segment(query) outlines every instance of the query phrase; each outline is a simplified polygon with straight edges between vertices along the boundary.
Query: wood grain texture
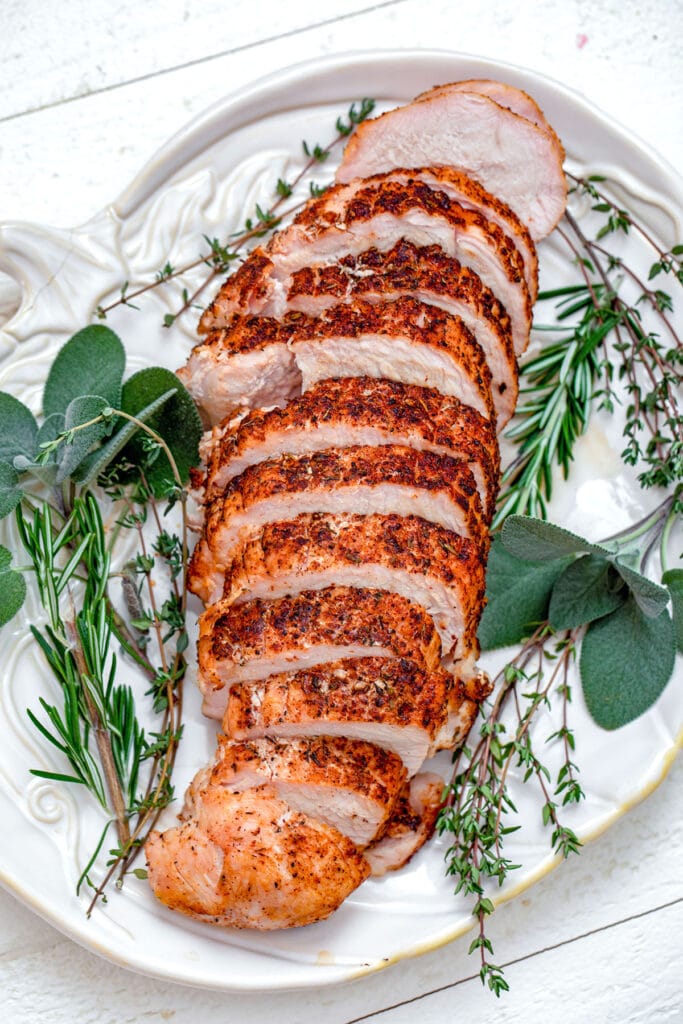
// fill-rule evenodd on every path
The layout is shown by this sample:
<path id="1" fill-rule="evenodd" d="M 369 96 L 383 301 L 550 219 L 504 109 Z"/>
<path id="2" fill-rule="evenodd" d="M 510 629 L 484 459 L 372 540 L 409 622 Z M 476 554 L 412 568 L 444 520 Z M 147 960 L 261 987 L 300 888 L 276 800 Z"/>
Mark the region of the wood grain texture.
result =
<path id="1" fill-rule="evenodd" d="M 393 7 L 386 7 L 221 57 L 210 57 L 217 49 L 207 44 L 207 60 L 194 66 L 163 72 L 131 85 L 111 74 L 104 80 L 115 88 L 4 122 L 0 139 L 0 220 L 27 219 L 68 228 L 85 221 L 116 197 L 158 147 L 197 113 L 226 94 L 268 72 L 322 54 L 359 49 L 403 47 L 442 48 L 504 60 L 534 69 L 563 81 L 640 134 L 676 166 L 683 166 L 683 78 L 680 74 L 678 47 L 683 27 L 683 7 L 675 0 L 654 0 L 641 4 L 616 5 L 607 0 L 587 6 L 576 0 L 540 0 L 522 5 L 506 0 L 490 5 L 460 5 L 455 15 L 452 0 L 433 0 L 426 19 L 421 0 L 406 0 Z M 34 52 L 29 46 L 22 70 L 15 61 L 13 75 L 29 81 L 23 109 L 41 107 L 41 86 Z M 256 0 L 250 6 L 252 23 L 260 25 L 260 37 L 271 39 L 271 15 L 284 7 L 275 0 Z M 62 95 L 74 95 L 68 84 L 99 60 L 89 47 L 82 65 L 62 67 Z M 4 39 L 17 38 L 20 3 L 3 10 Z M 158 0 L 130 8 L 132 21 L 153 9 L 160 25 L 166 21 L 166 5 Z M 42 36 L 45 60 L 68 43 L 68 32 Z M 106 38 L 108 48 L 118 51 L 118 63 L 127 66 L 126 36 Z M 101 12 L 97 21 L 106 25 L 110 0 L 100 0 L 87 9 Z M 75 0 L 60 4 L 60 19 L 84 6 Z M 182 22 L 174 25 L 181 46 L 184 29 Z M 205 29 L 209 40 L 214 29 L 209 17 Z"/>
<path id="2" fill-rule="evenodd" d="M 161 143 L 204 107 L 261 74 L 316 55 L 357 48 L 417 46 L 447 48 L 515 62 L 553 76 L 576 89 L 643 137 L 675 165 L 683 167 L 683 81 L 680 66 L 683 8 L 679 1 L 546 0 L 521 5 L 515 0 L 500 0 L 494 5 L 453 5 L 452 0 L 432 0 L 427 18 L 422 0 L 405 0 L 383 7 L 363 0 L 329 0 L 324 7 L 309 0 L 237 0 L 191 7 L 180 0 L 148 0 L 144 3 L 65 0 L 53 12 L 39 0 L 9 0 L 3 7 L 0 161 L 0 220 L 23 219 L 66 226 L 85 221 L 116 196 Z M 496 1019 L 503 1024 L 549 1024 L 570 1019 L 576 1024 L 638 1024 L 681 1021 L 683 1010 L 679 966 L 683 957 L 683 905 L 655 909 L 682 897 L 683 828 L 680 815 L 683 763 L 680 759 L 659 789 L 593 845 L 495 915 L 490 932 L 500 961 L 528 957 L 506 971 L 513 991 L 499 1001 L 482 991 L 478 979 L 455 985 L 475 972 L 467 937 L 437 951 L 337 989 L 312 992 L 229 996 L 152 981 L 106 963 L 64 938 L 4 892 L 0 892 L 0 1011 L 5 1024 L 50 1024 L 166 1021 L 214 1024 L 343 1024 L 360 1018 L 378 1024 Z M 343 13 L 349 17 L 310 29 L 305 28 Z"/>

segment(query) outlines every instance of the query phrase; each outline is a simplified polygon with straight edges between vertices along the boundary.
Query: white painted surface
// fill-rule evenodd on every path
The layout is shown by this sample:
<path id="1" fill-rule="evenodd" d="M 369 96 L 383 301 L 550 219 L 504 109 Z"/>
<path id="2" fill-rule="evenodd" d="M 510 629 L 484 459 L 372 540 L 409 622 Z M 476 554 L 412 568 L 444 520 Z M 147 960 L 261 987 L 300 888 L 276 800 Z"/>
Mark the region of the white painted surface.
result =
<path id="1" fill-rule="evenodd" d="M 648 141 L 679 168 L 683 165 L 683 84 L 680 53 L 683 9 L 678 0 L 642 2 L 559 0 L 460 5 L 444 0 L 403 0 L 393 4 L 258 0 L 191 7 L 176 0 L 147 0 L 142 4 L 64 0 L 51 15 L 47 4 L 4 2 L 0 62 L 3 72 L 0 142 L 0 221 L 19 218 L 67 226 L 86 220 L 118 193 L 155 149 L 191 116 L 243 82 L 312 55 L 356 48 L 407 46 L 443 47 L 513 61 L 553 75 L 581 92 Z M 344 1024 L 360 1018 L 383 1024 L 498 1019 L 504 1021 L 636 1024 L 683 1021 L 683 827 L 680 820 L 683 765 L 680 759 L 658 791 L 576 859 L 496 914 L 491 930 L 499 961 L 523 960 L 506 970 L 513 991 L 497 1002 L 471 977 L 475 964 L 467 956 L 468 939 L 339 989 L 278 995 L 226 996 L 161 984 L 115 968 L 65 940 L 10 897 L 0 892 L 0 1015 L 5 1022 L 138 1022 L 155 1020 L 297 1024 Z"/>

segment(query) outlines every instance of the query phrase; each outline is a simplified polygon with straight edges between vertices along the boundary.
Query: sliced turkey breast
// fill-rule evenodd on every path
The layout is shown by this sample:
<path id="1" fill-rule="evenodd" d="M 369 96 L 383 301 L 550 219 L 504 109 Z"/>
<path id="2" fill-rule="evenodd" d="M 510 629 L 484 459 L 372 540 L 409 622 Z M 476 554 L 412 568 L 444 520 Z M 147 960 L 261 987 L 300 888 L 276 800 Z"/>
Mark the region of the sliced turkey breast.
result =
<path id="1" fill-rule="evenodd" d="M 535 246 L 527 228 L 509 206 L 488 192 L 475 180 L 454 167 L 432 165 L 425 167 L 399 168 L 365 178 L 358 178 L 346 183 L 346 187 L 341 194 L 345 203 L 350 203 L 356 193 L 366 193 L 368 188 L 375 187 L 391 182 L 410 189 L 416 182 L 421 182 L 436 192 L 442 192 L 458 207 L 480 213 L 486 221 L 500 228 L 509 249 L 517 251 L 520 261 L 517 265 L 522 268 L 531 300 L 535 301 L 538 290 L 538 260 Z M 329 190 L 318 203 L 318 216 L 324 220 L 339 213 L 339 197 L 334 190 Z M 330 209 L 325 208 L 325 197 L 329 198 Z"/>
<path id="2" fill-rule="evenodd" d="M 219 786 L 238 792 L 267 784 L 293 809 L 335 828 L 350 839 L 358 847 L 365 847 L 384 829 L 406 777 L 406 769 L 397 755 L 371 743 L 342 736 L 321 736 L 283 740 L 267 737 L 245 741 L 236 741 L 220 736 L 214 766 L 201 772 L 191 788 L 190 801 L 196 800 L 192 789 Z"/>
<path id="3" fill-rule="evenodd" d="M 465 738 L 476 715 L 479 703 L 491 687 L 477 678 L 465 682 L 439 669 L 427 673 L 411 661 L 396 658 L 368 657 L 338 661 L 296 672 L 276 674 L 267 679 L 232 685 L 222 728 L 234 739 L 249 739 L 268 735 L 280 737 L 339 735 L 362 739 L 392 751 L 400 757 L 410 777 L 419 770 L 425 759 L 440 749 L 454 747 Z"/>
<path id="4" fill-rule="evenodd" d="M 366 378 L 340 378 L 320 381 L 303 395 L 290 401 L 284 408 L 252 411 L 243 418 L 225 421 L 204 437 L 200 451 L 206 467 L 206 497 L 209 501 L 235 477 L 251 466 L 284 454 L 307 454 L 333 447 L 403 445 L 460 459 L 470 465 L 488 520 L 494 514 L 500 458 L 495 430 L 492 424 L 473 409 L 452 396 L 444 396 L 435 390 L 391 381 Z"/>
<path id="5" fill-rule="evenodd" d="M 372 587 L 403 595 L 421 605 L 431 616 L 439 633 L 445 654 L 458 653 L 458 641 L 463 637 L 468 650 L 477 629 L 485 594 L 485 559 L 478 544 L 442 527 L 415 516 L 303 514 L 295 519 L 268 524 L 256 538 L 241 547 L 226 569 L 223 596 L 233 603 L 252 598 L 272 599 L 299 592 L 323 589 L 333 584 L 351 587 Z"/>
<path id="6" fill-rule="evenodd" d="M 405 785 L 381 838 L 365 851 L 365 856 L 370 865 L 373 876 L 380 876 L 403 867 L 433 834 L 442 802 L 444 783 L 442 778 L 434 773 L 423 772 L 417 775 Z"/>
<path id="7" fill-rule="evenodd" d="M 465 208 L 478 211 L 490 222 L 497 225 L 519 253 L 523 262 L 525 279 L 532 304 L 536 301 L 538 290 L 538 259 L 535 245 L 526 226 L 511 209 L 497 197 L 490 194 L 475 180 L 453 167 L 431 166 L 406 171 L 402 170 L 387 172 L 392 179 L 407 184 L 417 178 L 435 190 L 444 191 L 452 201 Z M 368 181 L 378 180 L 381 176 L 376 176 Z"/>
<path id="8" fill-rule="evenodd" d="M 349 139 L 337 175 L 337 181 L 346 182 L 399 168 L 409 168 L 436 165 L 452 166 L 477 180 L 490 193 L 501 198 L 527 226 L 534 240 L 545 237 L 557 224 L 565 209 L 567 188 L 562 166 L 565 153 L 556 138 L 532 122 L 479 93 L 442 89 L 431 96 L 396 109 L 361 124 Z"/>
<path id="9" fill-rule="evenodd" d="M 203 535 L 193 552 L 188 569 L 188 587 L 206 603 L 216 600 L 223 592 L 223 575 L 234 554 L 234 549 L 259 533 L 265 524 L 311 512 L 415 515 L 474 540 L 483 552 L 487 551 L 488 535 L 475 480 L 467 463 L 407 446 L 379 446 L 363 446 L 324 450 L 310 455 L 297 456 L 285 455 L 249 468 L 229 483 L 226 489 L 208 504 Z"/>
<path id="10" fill-rule="evenodd" d="M 279 405 L 323 379 L 358 376 L 389 379 L 433 388 L 456 397 L 490 419 L 494 414 L 491 389 L 491 374 L 484 354 L 462 319 L 412 298 L 402 297 L 391 303 L 370 303 L 360 300 L 331 307 L 314 317 L 291 311 L 281 321 L 268 317 L 235 317 L 229 328 L 211 333 L 205 343 L 195 348 L 179 375 L 213 423 L 258 396 L 264 406 Z M 259 381 L 248 383 L 243 394 L 238 390 L 252 371 L 261 375 Z M 255 350 L 267 352 L 266 366 L 251 359 Z M 499 400 L 506 411 L 510 404 L 506 395 Z M 504 372 L 505 383 L 509 381 L 510 373 Z"/>
<path id="11" fill-rule="evenodd" d="M 372 248 L 388 251 L 402 238 L 418 246 L 436 245 L 474 271 L 504 306 L 511 320 L 515 351 L 521 354 L 527 347 L 531 318 L 531 301 L 524 275 L 524 261 L 515 246 L 498 225 L 489 221 L 478 211 L 465 208 L 450 200 L 444 191 L 436 191 L 417 179 L 410 184 L 389 178 L 374 186 L 338 185 L 307 205 L 291 225 L 275 234 L 265 249 L 256 249 L 220 289 L 214 301 L 203 314 L 199 326 L 200 333 L 227 326 L 235 313 L 260 313 L 276 317 L 284 315 L 292 275 L 304 267 L 316 263 L 332 263 L 345 256 L 355 256 Z M 257 270 L 249 265 L 253 258 Z"/>
<path id="12" fill-rule="evenodd" d="M 447 255 L 437 246 L 416 247 L 411 243 L 401 240 L 387 253 L 373 248 L 355 257 L 345 257 L 335 264 L 316 264 L 296 272 L 292 277 L 287 299 L 288 308 L 314 315 L 334 304 L 362 299 L 384 303 L 407 295 L 459 317 L 474 336 L 485 355 L 492 377 L 492 392 L 499 430 L 513 413 L 518 393 L 518 371 L 509 318 L 503 306 L 473 271 Z"/>
<path id="13" fill-rule="evenodd" d="M 263 679 L 274 673 L 299 670 L 339 659 L 371 656 L 404 658 L 431 672 L 439 666 L 441 643 L 431 618 L 420 606 L 399 595 L 376 590 L 332 587 L 325 590 L 308 592 L 267 602 L 260 600 L 233 606 L 223 600 L 213 605 L 200 617 L 198 655 L 200 688 L 204 696 L 204 713 L 209 717 L 222 718 L 225 712 L 230 685 L 245 680 Z"/>
<path id="14" fill-rule="evenodd" d="M 291 808 L 267 786 L 235 794 L 220 786 L 208 787 L 196 802 L 197 818 L 164 832 L 152 831 L 145 847 L 150 885 L 158 899 L 173 910 L 220 926 L 268 930 L 305 925 L 328 917 L 369 874 L 369 865 L 350 840 L 334 828 Z"/>

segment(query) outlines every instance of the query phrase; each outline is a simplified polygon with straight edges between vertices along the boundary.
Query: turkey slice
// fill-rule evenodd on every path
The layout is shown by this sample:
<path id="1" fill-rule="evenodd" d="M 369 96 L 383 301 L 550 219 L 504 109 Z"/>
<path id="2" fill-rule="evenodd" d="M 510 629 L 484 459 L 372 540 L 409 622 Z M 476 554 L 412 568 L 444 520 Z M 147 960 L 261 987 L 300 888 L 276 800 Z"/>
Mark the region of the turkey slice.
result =
<path id="1" fill-rule="evenodd" d="M 337 829 L 359 847 L 367 846 L 384 829 L 406 777 L 406 770 L 398 755 L 364 740 L 328 736 L 282 739 L 270 737 L 239 741 L 220 736 L 214 765 L 201 771 L 190 788 L 188 800 L 190 807 L 207 787 L 220 786 L 234 794 L 266 784 L 293 809 Z"/>
<path id="2" fill-rule="evenodd" d="M 492 424 L 479 413 L 452 396 L 443 396 L 436 390 L 398 382 L 358 377 L 322 380 L 283 408 L 251 411 L 245 417 L 225 421 L 204 436 L 200 450 L 206 469 L 206 500 L 211 498 L 248 467 L 284 454 L 310 454 L 330 447 L 402 445 L 463 460 L 471 468 L 488 520 L 492 516 L 495 505 L 500 459 L 495 431 Z"/>
<path id="3" fill-rule="evenodd" d="M 280 737 L 339 735 L 365 740 L 394 752 L 400 757 L 410 777 L 418 772 L 424 761 L 439 749 L 453 747 L 464 740 L 476 716 L 479 704 L 491 686 L 478 675 L 466 682 L 439 669 L 427 673 L 411 661 L 395 658 L 363 657 L 335 662 L 295 672 L 281 673 L 260 681 L 246 681 L 231 687 L 223 725 L 226 734 L 235 739 L 249 739 L 269 735 Z"/>
<path id="4" fill-rule="evenodd" d="M 268 524 L 258 536 L 240 548 L 226 570 L 223 596 L 232 602 L 257 598 L 270 599 L 300 592 L 323 589 L 333 584 L 351 587 L 372 587 L 403 595 L 421 605 L 431 616 L 439 632 L 445 655 L 457 651 L 460 639 L 469 648 L 476 633 L 484 601 L 485 585 L 485 560 L 478 545 L 443 527 L 414 516 L 304 514 L 294 519 Z"/>
<path id="5" fill-rule="evenodd" d="M 304 593 L 271 601 L 256 600 L 233 606 L 223 600 L 213 605 L 200 617 L 198 654 L 199 682 L 204 698 L 204 714 L 221 719 L 225 712 L 230 685 L 246 680 L 263 679 L 274 673 L 299 670 L 345 658 L 376 656 L 409 659 L 427 671 L 433 671 L 439 666 L 441 651 L 439 635 L 429 615 L 418 605 L 399 595 L 376 590 L 331 587 L 324 590 Z"/>
<path id="6" fill-rule="evenodd" d="M 402 297 L 394 302 L 370 303 L 360 300 L 330 307 L 314 317 L 291 311 L 280 320 L 269 317 L 235 317 L 228 328 L 211 332 L 190 354 L 187 365 L 177 372 L 194 398 L 214 423 L 241 407 L 282 405 L 322 379 L 359 376 L 387 379 L 433 388 L 456 397 L 490 419 L 494 416 L 489 365 L 482 351 L 462 319 L 412 298 Z M 511 405 L 507 394 L 502 394 L 499 403 L 507 416 Z M 506 364 L 501 373 L 507 383 L 512 373 Z"/>
<path id="7" fill-rule="evenodd" d="M 566 205 L 567 187 L 563 169 L 564 150 L 556 137 L 520 115 L 479 93 L 443 88 L 429 96 L 366 121 L 358 127 L 348 142 L 336 177 L 338 182 L 347 182 L 396 169 L 441 165 L 452 166 L 478 181 L 489 192 L 510 206 L 537 241 L 549 234 L 561 218 Z"/>

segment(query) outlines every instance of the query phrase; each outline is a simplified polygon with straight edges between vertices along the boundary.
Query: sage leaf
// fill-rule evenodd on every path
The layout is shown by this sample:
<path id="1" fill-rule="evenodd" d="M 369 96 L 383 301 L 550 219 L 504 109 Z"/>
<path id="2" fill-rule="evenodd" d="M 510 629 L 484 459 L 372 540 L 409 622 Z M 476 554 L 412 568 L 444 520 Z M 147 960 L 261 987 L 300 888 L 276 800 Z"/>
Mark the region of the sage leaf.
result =
<path id="1" fill-rule="evenodd" d="M 499 538 L 495 538 L 490 551 L 487 575 L 487 602 L 479 627 L 479 639 L 482 649 L 489 650 L 517 643 L 532 632 L 535 625 L 547 619 L 550 596 L 555 582 L 574 558 L 559 559 L 552 562 L 519 560 L 507 551 Z"/>
<path id="2" fill-rule="evenodd" d="M 683 569 L 668 570 L 663 576 L 662 581 L 666 585 L 671 598 L 673 611 L 673 619 L 675 630 L 677 650 L 683 654 Z"/>
<path id="3" fill-rule="evenodd" d="M 621 563 L 615 559 L 613 563 L 615 568 L 629 588 L 642 612 L 649 617 L 657 617 L 669 602 L 669 595 L 666 589 L 658 585 L 628 566 Z"/>
<path id="4" fill-rule="evenodd" d="M 14 510 L 21 500 L 23 493 L 21 489 L 17 486 L 18 482 L 18 475 L 15 469 L 8 463 L 4 461 L 0 461 L 0 519 L 4 518 Z"/>
<path id="5" fill-rule="evenodd" d="M 176 462 L 180 478 L 184 482 L 189 478 L 189 469 L 198 464 L 199 458 L 198 447 L 202 432 L 202 426 L 194 401 L 175 374 L 165 368 L 153 367 L 140 370 L 125 382 L 122 395 L 121 408 L 126 412 L 135 416 L 170 389 L 175 393 L 148 420 L 148 425 L 163 438 L 168 445 Z M 137 432 L 121 454 L 135 466 L 144 465 L 146 477 L 155 495 L 162 496 L 173 481 L 173 474 L 167 458 L 162 451 L 154 461 L 148 464 L 142 432 Z"/>
<path id="6" fill-rule="evenodd" d="M 117 422 L 123 426 L 100 448 L 87 457 L 79 466 L 73 475 L 76 480 L 84 486 L 88 486 L 99 477 L 120 453 L 140 428 L 137 424 L 119 417 Z M 175 387 L 164 393 L 142 410 L 138 412 L 136 418 L 146 423 L 176 392 Z"/>
<path id="7" fill-rule="evenodd" d="M 55 413 L 65 413 L 71 402 L 78 397 L 88 395 L 101 395 L 110 406 L 118 407 L 121 398 L 122 380 L 125 367 L 125 350 L 118 336 L 107 326 L 94 324 L 76 333 L 60 350 L 51 366 L 43 393 L 43 412 L 46 418 Z"/>
<path id="8" fill-rule="evenodd" d="M 18 473 L 28 473 L 47 486 L 50 487 L 54 486 L 57 472 L 57 464 L 52 458 L 45 463 L 40 463 L 32 461 L 23 456 L 16 456 L 14 462 L 14 467 Z"/>
<path id="9" fill-rule="evenodd" d="M 4 546 L 0 546 L 0 626 L 4 625 L 14 617 L 24 603 L 26 592 L 26 584 L 23 574 L 11 568 L 12 553 Z"/>
<path id="10" fill-rule="evenodd" d="M 94 445 L 98 444 L 111 429 L 112 424 L 103 420 L 86 426 L 82 426 L 101 415 L 104 409 L 109 407 L 108 399 L 97 395 L 82 395 L 72 400 L 67 408 L 64 419 L 64 431 L 75 430 L 70 440 L 63 442 L 58 451 L 58 460 L 59 466 L 56 476 L 56 482 L 61 483 L 70 476 L 90 452 Z"/>
<path id="11" fill-rule="evenodd" d="M 504 547 L 519 559 L 530 561 L 545 561 L 583 553 L 591 553 L 604 556 L 613 554 L 608 548 L 593 544 L 573 533 L 546 521 L 531 517 L 514 515 L 507 518 L 501 531 L 501 537 Z"/>
<path id="12" fill-rule="evenodd" d="M 36 453 L 38 426 L 34 416 L 24 404 L 13 396 L 4 392 L 0 392 L 0 459 L 11 464 L 17 455 L 22 455 L 32 460 Z"/>
<path id="13" fill-rule="evenodd" d="M 610 613 L 623 604 L 627 596 L 627 591 L 620 577 L 609 561 L 598 555 L 589 554 L 580 557 L 567 566 L 554 584 L 549 606 L 549 620 L 552 627 L 557 630 L 573 629 Z"/>
<path id="14" fill-rule="evenodd" d="M 633 596 L 629 595 L 628 600 L 612 613 L 590 624 L 582 643 L 579 666 L 584 696 L 589 712 L 597 724 L 605 729 L 612 730 L 622 727 L 640 716 L 652 706 L 661 694 L 673 672 L 675 653 L 674 626 L 667 610 L 654 618 L 644 615 Z"/>

